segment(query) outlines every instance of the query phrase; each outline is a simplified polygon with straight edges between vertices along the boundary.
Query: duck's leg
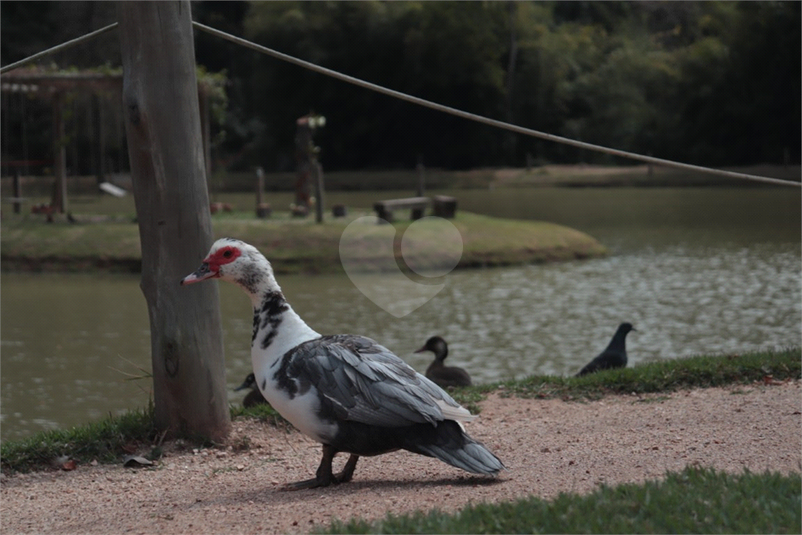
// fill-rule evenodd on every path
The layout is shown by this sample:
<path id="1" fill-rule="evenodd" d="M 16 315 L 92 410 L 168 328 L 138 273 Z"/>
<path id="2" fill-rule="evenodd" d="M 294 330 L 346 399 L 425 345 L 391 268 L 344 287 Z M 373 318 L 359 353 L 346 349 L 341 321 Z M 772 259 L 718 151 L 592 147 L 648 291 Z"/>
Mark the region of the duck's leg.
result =
<path id="1" fill-rule="evenodd" d="M 352 478 L 359 456 L 354 454 L 351 454 L 343 469 L 340 473 L 335 475 L 336 482 L 341 483 L 349 482 Z"/>
<path id="2" fill-rule="evenodd" d="M 332 461 L 338 450 L 327 444 L 323 444 L 323 455 L 320 464 L 316 472 L 316 478 L 305 480 L 284 485 L 283 490 L 298 490 L 324 487 L 342 482 L 346 482 L 350 480 L 353 474 L 358 459 L 358 455 L 351 455 L 342 472 L 336 475 L 332 474 Z"/>

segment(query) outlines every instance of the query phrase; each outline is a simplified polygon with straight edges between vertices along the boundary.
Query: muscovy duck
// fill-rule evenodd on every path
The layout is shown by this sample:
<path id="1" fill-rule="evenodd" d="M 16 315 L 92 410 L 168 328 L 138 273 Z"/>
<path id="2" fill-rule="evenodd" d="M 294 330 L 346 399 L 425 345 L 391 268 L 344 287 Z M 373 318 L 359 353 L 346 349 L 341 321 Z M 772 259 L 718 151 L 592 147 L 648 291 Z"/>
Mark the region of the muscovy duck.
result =
<path id="1" fill-rule="evenodd" d="M 472 385 L 470 376 L 465 370 L 459 367 L 450 367 L 444 365 L 444 361 L 448 354 L 448 348 L 447 344 L 443 338 L 439 336 L 433 336 L 426 341 L 425 345 L 419 349 L 414 353 L 420 353 L 426 351 L 432 351 L 435 355 L 435 359 L 428 367 L 424 375 L 442 388 L 458 386 L 468 386 Z"/>
<path id="2" fill-rule="evenodd" d="M 621 323 L 606 349 L 578 372 L 575 376 L 580 376 L 608 369 L 619 368 L 624 368 L 627 364 L 627 355 L 625 347 L 625 340 L 627 335 L 630 331 L 637 330 L 629 323 Z"/>
<path id="3" fill-rule="evenodd" d="M 267 404 L 267 401 L 260 391 L 257 385 L 254 373 L 249 373 L 241 385 L 234 389 L 234 391 L 238 391 L 246 389 L 251 389 L 243 399 L 242 403 L 243 407 L 251 407 L 262 404 Z"/>
<path id="4" fill-rule="evenodd" d="M 495 476 L 504 468 L 503 463 L 482 444 L 468 436 L 462 424 L 475 418 L 438 386 L 417 372 L 386 348 L 368 337 L 346 334 L 322 336 L 306 324 L 290 306 L 277 283 L 270 263 L 255 247 L 233 238 L 222 238 L 215 242 L 199 269 L 182 279 L 182 286 L 217 277 L 237 284 L 249 295 L 253 306 L 252 363 L 258 387 L 272 407 L 304 434 L 322 444 L 322 459 L 314 478 L 285 485 L 287 490 L 321 487 L 351 481 L 359 456 L 377 455 L 401 449 L 438 459 L 472 473 Z M 332 460 L 339 451 L 351 454 L 340 474 L 332 473 Z"/>

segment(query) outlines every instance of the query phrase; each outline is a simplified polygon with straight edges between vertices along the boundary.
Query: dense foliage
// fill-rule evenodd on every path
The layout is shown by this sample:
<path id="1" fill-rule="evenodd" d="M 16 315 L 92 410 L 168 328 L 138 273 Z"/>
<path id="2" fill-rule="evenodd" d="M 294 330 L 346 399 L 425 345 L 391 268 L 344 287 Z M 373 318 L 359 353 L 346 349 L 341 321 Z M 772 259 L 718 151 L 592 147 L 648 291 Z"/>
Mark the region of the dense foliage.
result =
<path id="1" fill-rule="evenodd" d="M 800 162 L 800 2 L 426 2 L 334 1 L 330 2 L 193 2 L 195 20 L 337 71 L 436 102 L 554 134 L 646 154 L 708 165 Z M 211 72 L 226 70 L 230 103 L 215 157 L 232 169 L 261 165 L 270 171 L 294 168 L 294 119 L 313 110 L 328 117 L 327 125 L 316 136 L 327 169 L 413 167 L 420 156 L 427 165 L 452 168 L 525 164 L 527 157 L 534 162 L 608 162 L 609 157 L 549 142 L 519 136 L 413 105 L 323 76 L 240 47 L 196 31 L 196 60 Z M 3 2 L 2 62 L 5 64 L 115 19 L 114 6 L 88 2 L 53 3 Z M 55 58 L 61 65 L 120 61 L 113 46 L 87 53 L 65 52 Z"/>

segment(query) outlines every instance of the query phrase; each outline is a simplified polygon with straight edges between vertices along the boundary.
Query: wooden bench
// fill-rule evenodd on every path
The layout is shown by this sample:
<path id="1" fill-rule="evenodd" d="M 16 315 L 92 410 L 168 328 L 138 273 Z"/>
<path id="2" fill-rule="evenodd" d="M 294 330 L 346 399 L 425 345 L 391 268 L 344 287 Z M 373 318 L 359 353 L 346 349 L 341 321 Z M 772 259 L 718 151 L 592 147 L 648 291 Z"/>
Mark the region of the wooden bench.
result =
<path id="1" fill-rule="evenodd" d="M 374 203 L 374 208 L 379 218 L 388 222 L 393 222 L 393 211 L 401 209 L 411 209 L 411 220 L 416 220 L 422 218 L 426 208 L 431 204 L 431 199 L 427 197 L 411 197 L 409 198 L 395 199 L 380 201 Z"/>

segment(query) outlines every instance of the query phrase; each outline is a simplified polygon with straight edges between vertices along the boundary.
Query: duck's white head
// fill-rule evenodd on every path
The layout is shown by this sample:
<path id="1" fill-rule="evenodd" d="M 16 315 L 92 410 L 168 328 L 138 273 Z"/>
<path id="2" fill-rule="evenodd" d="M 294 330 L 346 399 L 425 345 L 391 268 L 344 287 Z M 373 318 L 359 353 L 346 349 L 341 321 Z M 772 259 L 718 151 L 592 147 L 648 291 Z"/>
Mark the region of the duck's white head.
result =
<path id="1" fill-rule="evenodd" d="M 272 267 L 267 259 L 254 247 L 237 239 L 229 238 L 220 238 L 213 244 L 208 254 L 198 269 L 185 277 L 180 281 L 181 285 L 193 284 L 207 279 L 216 278 L 236 283 L 252 296 L 260 295 L 265 291 L 281 291 L 274 277 Z"/>

